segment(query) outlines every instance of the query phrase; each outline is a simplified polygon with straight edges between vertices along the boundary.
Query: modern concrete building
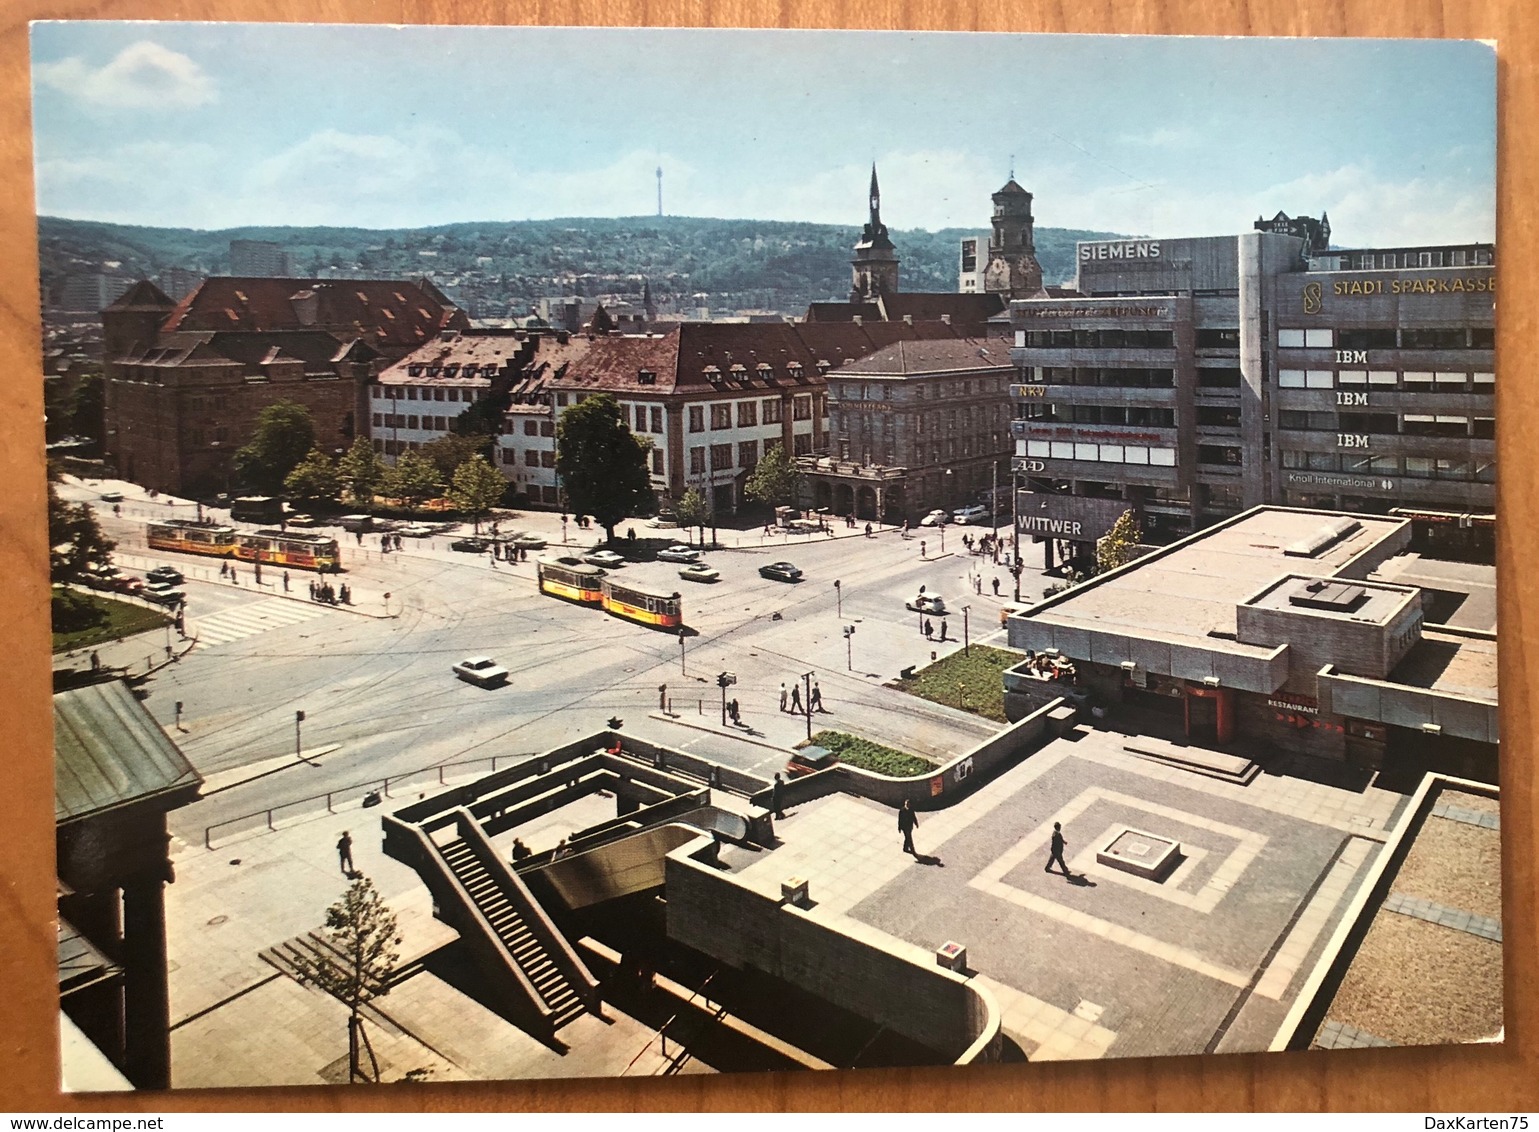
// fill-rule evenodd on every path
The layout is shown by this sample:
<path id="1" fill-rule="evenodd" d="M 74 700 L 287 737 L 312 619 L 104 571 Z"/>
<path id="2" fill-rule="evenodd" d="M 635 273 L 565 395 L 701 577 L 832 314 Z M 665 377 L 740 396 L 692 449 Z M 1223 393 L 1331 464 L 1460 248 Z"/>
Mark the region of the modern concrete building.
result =
<path id="1" fill-rule="evenodd" d="M 1271 503 L 1370 512 L 1437 513 L 1467 532 L 1465 552 L 1479 556 L 1494 506 L 1494 272 L 1489 244 L 1328 253 L 1306 260 L 1307 241 L 1300 236 L 1256 231 L 1232 237 L 1084 242 L 1078 245 L 1077 296 L 1021 298 L 1011 304 L 1016 350 L 1016 469 L 1026 478 L 1022 512 L 1066 519 L 1078 499 L 1116 500 L 1137 511 L 1150 541 L 1167 541 L 1250 507 Z M 1087 556 L 1104 530 L 1089 523 L 1065 550 Z"/>
<path id="2" fill-rule="evenodd" d="M 934 508 L 953 508 L 975 500 L 981 492 L 1009 479 L 1010 355 L 1002 342 L 971 338 L 901 341 L 829 372 L 829 455 L 802 458 L 799 463 L 810 488 L 813 505 L 840 514 L 894 522 L 919 519 Z"/>
<path id="3" fill-rule="evenodd" d="M 229 275 L 241 277 L 290 277 L 297 273 L 294 257 L 277 242 L 245 239 L 230 240 L 229 251 L 230 266 Z"/>
<path id="4" fill-rule="evenodd" d="M 1109 712 L 1149 712 L 1199 745 L 1241 744 L 1254 759 L 1269 750 L 1298 753 L 1414 775 L 1433 770 L 1495 782 L 1498 734 L 1495 610 L 1442 597 L 1486 568 L 1466 566 L 1442 572 L 1406 553 L 1411 543 L 1411 520 L 1261 506 L 1050 598 L 1008 619 L 1009 645 L 1072 662 L 1077 694 Z M 1063 691 L 1063 680 L 1041 680 L 1021 667 L 1006 674 L 1007 710 L 1018 718 Z"/>

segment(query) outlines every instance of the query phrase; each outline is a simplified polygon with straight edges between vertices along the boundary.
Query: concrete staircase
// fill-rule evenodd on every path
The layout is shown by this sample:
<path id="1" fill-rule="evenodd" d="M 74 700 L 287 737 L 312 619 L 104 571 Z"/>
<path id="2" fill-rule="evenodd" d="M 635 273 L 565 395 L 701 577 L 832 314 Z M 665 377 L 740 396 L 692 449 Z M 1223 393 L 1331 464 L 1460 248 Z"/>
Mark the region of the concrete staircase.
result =
<path id="1" fill-rule="evenodd" d="M 1211 778 L 1246 786 L 1261 773 L 1262 766 L 1243 756 L 1228 754 L 1199 747 L 1183 746 L 1159 738 L 1139 736 L 1127 739 L 1123 749 L 1128 753 L 1154 762 Z"/>

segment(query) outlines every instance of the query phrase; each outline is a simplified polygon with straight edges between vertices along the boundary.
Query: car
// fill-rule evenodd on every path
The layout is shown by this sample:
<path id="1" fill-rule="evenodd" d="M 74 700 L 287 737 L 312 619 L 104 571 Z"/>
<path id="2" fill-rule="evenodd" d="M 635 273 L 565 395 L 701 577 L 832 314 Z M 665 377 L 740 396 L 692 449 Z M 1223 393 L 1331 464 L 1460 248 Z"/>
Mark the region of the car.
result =
<path id="1" fill-rule="evenodd" d="M 125 577 L 119 568 L 110 564 L 106 564 L 93 568 L 88 568 L 83 574 L 81 578 L 82 583 L 91 588 L 101 590 L 112 590 L 117 582 Z"/>
<path id="2" fill-rule="evenodd" d="M 928 513 L 925 517 L 921 519 L 919 525 L 927 527 L 937 527 L 945 525 L 953 521 L 950 512 L 943 509 L 936 509 Z"/>
<path id="3" fill-rule="evenodd" d="M 287 526 L 299 528 L 312 528 L 322 526 L 321 520 L 304 513 L 288 515 L 284 521 Z"/>
<path id="4" fill-rule="evenodd" d="M 820 746 L 807 746 L 795 751 L 786 765 L 786 774 L 788 778 L 794 779 L 829 769 L 839 762 L 838 757 L 832 752 Z"/>
<path id="5" fill-rule="evenodd" d="M 991 513 L 988 507 L 980 505 L 974 505 L 956 511 L 953 516 L 954 521 L 959 524 L 966 524 L 982 522 L 988 519 Z"/>
<path id="6" fill-rule="evenodd" d="M 425 538 L 433 536 L 436 532 L 434 527 L 422 524 L 412 523 L 399 528 L 396 533 L 403 537 L 414 538 Z"/>
<path id="7" fill-rule="evenodd" d="M 368 531 L 375 528 L 375 521 L 373 516 L 365 514 L 343 515 L 339 521 L 341 527 L 346 531 L 353 533 Z"/>
<path id="8" fill-rule="evenodd" d="M 714 582 L 720 580 L 720 574 L 718 570 L 709 567 L 700 561 L 680 568 L 678 572 L 682 579 L 700 582 Z"/>
<path id="9" fill-rule="evenodd" d="M 675 544 L 657 552 L 656 557 L 659 561 L 678 563 L 694 563 L 699 561 L 701 553 L 686 546 Z"/>
<path id="10" fill-rule="evenodd" d="M 123 493 L 115 490 L 112 490 L 101 493 L 99 497 L 102 502 L 111 503 L 121 503 L 124 499 Z"/>
<path id="11" fill-rule="evenodd" d="M 450 543 L 450 550 L 470 553 L 485 553 L 490 545 L 486 539 L 474 537 L 456 539 Z"/>
<path id="12" fill-rule="evenodd" d="M 609 550 L 594 550 L 582 555 L 580 560 L 586 563 L 608 569 L 618 568 L 624 565 L 626 560 L 616 552 Z"/>
<path id="13" fill-rule="evenodd" d="M 184 575 L 178 570 L 170 566 L 159 566 L 148 571 L 145 577 L 149 583 L 158 584 L 181 585 L 185 580 Z"/>
<path id="14" fill-rule="evenodd" d="M 906 603 L 906 608 L 912 611 L 937 616 L 947 616 L 949 612 L 943 598 L 938 595 L 920 595 Z"/>
<path id="15" fill-rule="evenodd" d="M 178 606 L 186 602 L 185 593 L 174 585 L 163 583 L 145 585 L 138 595 L 147 600 L 164 606 L 173 607 Z"/>
<path id="16" fill-rule="evenodd" d="M 531 550 L 544 550 L 547 546 L 547 540 L 541 535 L 530 533 L 520 533 L 515 535 L 509 540 L 520 549 Z"/>
<path id="17" fill-rule="evenodd" d="M 508 670 L 500 666 L 490 657 L 468 657 L 451 668 L 458 678 L 483 687 L 490 687 L 506 682 L 509 676 Z"/>
<path id="18" fill-rule="evenodd" d="M 777 562 L 760 567 L 758 571 L 761 577 L 792 583 L 799 582 L 803 577 L 803 572 L 792 564 L 788 562 Z"/>
<path id="19" fill-rule="evenodd" d="M 674 529 L 678 527 L 678 523 L 672 514 L 662 513 L 646 521 L 646 526 L 655 529 Z"/>

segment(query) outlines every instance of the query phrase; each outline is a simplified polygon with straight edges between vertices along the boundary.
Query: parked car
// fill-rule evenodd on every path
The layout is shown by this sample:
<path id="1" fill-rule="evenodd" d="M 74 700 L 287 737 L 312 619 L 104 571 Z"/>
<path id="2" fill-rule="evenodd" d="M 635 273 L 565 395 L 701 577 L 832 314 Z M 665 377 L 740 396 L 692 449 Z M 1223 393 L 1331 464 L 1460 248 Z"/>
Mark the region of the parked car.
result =
<path id="1" fill-rule="evenodd" d="M 469 553 L 485 553 L 490 545 L 486 539 L 472 537 L 453 540 L 450 544 L 450 550 Z"/>
<path id="2" fill-rule="evenodd" d="M 532 550 L 544 550 L 547 546 L 547 540 L 542 536 L 532 533 L 519 533 L 510 539 L 519 549 Z"/>
<path id="3" fill-rule="evenodd" d="M 588 552 L 581 556 L 581 560 L 586 563 L 608 569 L 617 568 L 623 566 L 626 560 L 620 555 L 614 551 L 601 549 Z"/>
<path id="4" fill-rule="evenodd" d="M 139 595 L 145 599 L 164 606 L 173 607 L 181 605 L 185 602 L 185 593 L 174 585 L 163 583 L 159 583 L 144 586 Z"/>
<path id="5" fill-rule="evenodd" d="M 980 505 L 974 505 L 955 511 L 952 519 L 959 524 L 966 524 L 982 522 L 987 520 L 991 513 L 988 507 Z"/>
<path id="6" fill-rule="evenodd" d="M 458 678 L 483 687 L 491 687 L 505 682 L 509 677 L 508 670 L 500 666 L 491 658 L 482 656 L 466 658 L 451 668 Z"/>
<path id="7" fill-rule="evenodd" d="M 808 746 L 795 751 L 786 765 L 786 773 L 788 778 L 794 779 L 827 769 L 837 764 L 839 760 L 835 754 L 825 748 L 817 746 Z"/>
<path id="8" fill-rule="evenodd" d="M 920 595 L 906 603 L 906 607 L 910 610 L 924 614 L 939 616 L 947 616 L 949 612 L 943 598 L 938 595 Z"/>
<path id="9" fill-rule="evenodd" d="M 657 560 L 676 563 L 694 563 L 699 561 L 700 553 L 686 546 L 675 544 L 656 553 Z"/>
<path id="10" fill-rule="evenodd" d="M 422 524 L 412 523 L 399 528 L 396 533 L 403 537 L 412 538 L 429 538 L 437 532 L 434 527 Z"/>
<path id="11" fill-rule="evenodd" d="M 647 526 L 654 529 L 675 529 L 678 525 L 674 513 L 665 511 L 646 521 Z"/>
<path id="12" fill-rule="evenodd" d="M 362 532 L 375 529 L 375 521 L 373 516 L 365 514 L 343 515 L 340 520 L 341 527 L 348 532 Z"/>
<path id="13" fill-rule="evenodd" d="M 322 525 L 322 520 L 303 513 L 291 514 L 284 520 L 287 526 L 299 528 L 314 528 Z"/>
<path id="14" fill-rule="evenodd" d="M 92 569 L 87 569 L 81 579 L 84 584 L 91 588 L 101 590 L 109 590 L 114 589 L 118 582 L 126 577 L 117 566 L 108 564 Z"/>
<path id="15" fill-rule="evenodd" d="M 759 572 L 761 577 L 790 583 L 799 582 L 803 577 L 803 572 L 792 564 L 788 562 L 777 562 L 760 567 Z"/>
<path id="16" fill-rule="evenodd" d="M 720 580 L 720 574 L 718 570 L 708 567 L 705 563 L 698 562 L 682 567 L 678 572 L 682 579 L 700 582 L 714 582 Z"/>
<path id="17" fill-rule="evenodd" d="M 181 585 L 185 580 L 184 575 L 174 567 L 162 565 L 149 570 L 145 576 L 148 583 L 157 584 Z"/>
<path id="18" fill-rule="evenodd" d="M 107 503 L 121 503 L 124 499 L 123 493 L 115 490 L 110 490 L 100 494 L 100 500 Z"/>
<path id="19" fill-rule="evenodd" d="M 937 509 L 932 511 L 920 520 L 920 526 L 931 527 L 937 527 L 945 525 L 953 521 L 950 512 L 943 509 Z"/>

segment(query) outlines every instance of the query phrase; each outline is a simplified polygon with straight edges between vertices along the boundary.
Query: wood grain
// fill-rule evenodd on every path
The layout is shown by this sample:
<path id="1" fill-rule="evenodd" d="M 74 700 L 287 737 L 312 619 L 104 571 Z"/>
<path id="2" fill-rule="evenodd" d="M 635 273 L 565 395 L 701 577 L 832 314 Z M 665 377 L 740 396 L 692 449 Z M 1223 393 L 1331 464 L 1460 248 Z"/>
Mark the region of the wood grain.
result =
<path id="1" fill-rule="evenodd" d="M 1539 7 L 1530 0 L 954 0 L 601 0 L 181 0 L 12 0 L 0 15 L 0 243 L 11 249 L 0 285 L 0 377 L 10 410 L 0 414 L 0 641 L 0 706 L 8 735 L 0 816 L 0 1107 L 18 1110 L 437 1110 L 985 1110 L 1502 1110 L 1539 1108 L 1539 993 L 1536 989 L 1533 703 L 1526 675 L 1539 650 L 1525 617 L 1539 599 L 1539 535 L 1532 521 L 1538 440 L 1530 418 L 1539 403 L 1534 361 L 1536 281 L 1535 134 Z M 1500 111 L 1498 398 L 1503 745 L 1502 758 L 1507 1037 L 1504 1046 L 1231 1056 L 825 1074 L 730 1075 L 637 1082 L 616 1080 L 513 1082 L 381 1090 L 333 1088 L 211 1091 L 89 1099 L 61 1097 L 57 1092 L 51 737 L 36 241 L 30 147 L 27 19 L 150 19 L 173 13 L 178 19 L 487 24 L 498 23 L 822 27 L 1301 36 L 1467 37 L 1499 41 Z M 1292 92 L 1294 144 L 1307 157 L 1310 108 L 1332 98 L 1328 77 L 1307 75 Z M 976 129 L 987 131 L 1000 115 L 1030 113 L 1026 98 L 1002 90 L 978 92 Z M 873 94 L 902 111 L 893 87 Z"/>

